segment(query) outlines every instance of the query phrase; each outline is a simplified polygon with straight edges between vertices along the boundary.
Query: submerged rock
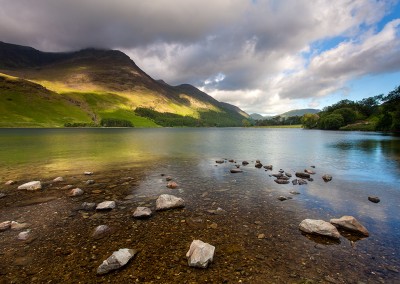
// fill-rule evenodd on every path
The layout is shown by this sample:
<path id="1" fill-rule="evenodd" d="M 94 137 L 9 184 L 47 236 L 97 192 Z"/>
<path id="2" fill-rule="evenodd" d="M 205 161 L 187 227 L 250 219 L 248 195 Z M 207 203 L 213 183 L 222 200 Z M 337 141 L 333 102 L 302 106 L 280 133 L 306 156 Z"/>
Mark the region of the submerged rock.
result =
<path id="1" fill-rule="evenodd" d="M 87 185 L 90 185 L 95 184 L 95 181 L 93 180 L 88 180 L 84 183 Z"/>
<path id="2" fill-rule="evenodd" d="M 280 195 L 277 199 L 281 201 L 283 201 L 288 200 L 293 198 L 291 197 L 281 196 Z"/>
<path id="3" fill-rule="evenodd" d="M 169 181 L 167 185 L 168 188 L 173 189 L 177 188 L 178 186 L 178 184 L 177 183 L 173 181 Z"/>
<path id="4" fill-rule="evenodd" d="M 296 179 L 292 180 L 292 184 L 295 185 L 299 184 L 298 183 L 298 181 L 299 180 Z"/>
<path id="5" fill-rule="evenodd" d="M 216 160 L 215 162 L 219 164 L 225 163 L 224 162 L 224 160 Z"/>
<path id="6" fill-rule="evenodd" d="M 288 184 L 290 181 L 286 179 L 278 178 L 279 179 L 275 179 L 274 181 L 279 184 Z"/>
<path id="7" fill-rule="evenodd" d="M 103 262 L 97 269 L 97 274 L 101 275 L 104 274 L 109 273 L 110 271 L 118 269 L 126 265 L 129 261 L 137 252 L 137 251 L 133 249 L 123 248 L 124 249 L 120 249 L 117 251 L 113 252 L 113 254 L 105 260 Z"/>
<path id="8" fill-rule="evenodd" d="M 263 166 L 260 162 L 256 162 L 255 167 L 258 168 L 262 168 Z"/>
<path id="9" fill-rule="evenodd" d="M 26 223 L 19 223 L 15 221 L 12 221 L 11 224 L 11 230 L 22 230 L 27 228 L 31 225 L 30 224 Z"/>
<path id="10" fill-rule="evenodd" d="M 247 165 L 250 163 L 247 161 L 242 161 L 242 165 L 246 166 Z"/>
<path id="11" fill-rule="evenodd" d="M 172 177 L 171 176 L 167 176 L 165 179 L 167 180 L 165 181 L 171 181 L 172 179 Z"/>
<path id="12" fill-rule="evenodd" d="M 26 183 L 19 186 L 18 189 L 35 190 L 39 190 L 43 187 L 42 186 L 40 181 L 32 181 L 27 183 Z"/>
<path id="13" fill-rule="evenodd" d="M 205 243 L 200 240 L 194 240 L 191 244 L 189 250 L 186 255 L 188 259 L 188 265 L 192 267 L 205 268 L 207 268 L 209 264 L 213 261 L 214 251 L 215 253 L 215 247 L 207 243 Z"/>
<path id="14" fill-rule="evenodd" d="M 332 176 L 327 174 L 326 174 L 322 176 L 322 179 L 326 182 L 328 182 L 332 180 Z"/>
<path id="15" fill-rule="evenodd" d="M 369 233 L 367 229 L 352 216 L 342 216 L 341 218 L 337 219 L 331 219 L 330 222 L 331 223 L 336 226 L 353 232 L 361 234 L 365 236 L 369 236 Z"/>
<path id="16" fill-rule="evenodd" d="M 208 213 L 215 215 L 225 214 L 226 212 L 225 210 L 219 207 L 215 210 L 207 210 Z"/>
<path id="17" fill-rule="evenodd" d="M 13 221 L 3 221 L 5 222 L 1 222 L 0 225 L 0 232 L 5 231 L 11 228 L 11 222 Z"/>
<path id="18" fill-rule="evenodd" d="M 271 165 L 267 165 L 263 167 L 267 170 L 273 170 L 273 166 Z"/>
<path id="19" fill-rule="evenodd" d="M 79 188 L 74 188 L 76 189 L 72 189 L 69 194 L 70 197 L 74 197 L 83 195 L 84 193 L 84 191 L 83 190 Z"/>
<path id="20" fill-rule="evenodd" d="M 156 209 L 157 211 L 170 209 L 184 207 L 184 200 L 175 196 L 166 194 L 161 194 L 156 201 Z"/>
<path id="21" fill-rule="evenodd" d="M 152 216 L 152 212 L 150 208 L 146 207 L 137 207 L 133 214 L 133 217 L 136 218 L 148 218 Z"/>
<path id="22" fill-rule="evenodd" d="M 299 179 L 298 182 L 299 185 L 302 185 L 307 184 L 307 181 L 303 179 Z"/>
<path id="23" fill-rule="evenodd" d="M 87 202 L 83 202 L 81 205 L 80 210 L 89 211 L 95 210 L 96 208 L 96 203 Z"/>
<path id="24" fill-rule="evenodd" d="M 64 178 L 62 177 L 58 177 L 54 179 L 53 178 L 53 182 L 63 182 L 64 180 Z"/>
<path id="25" fill-rule="evenodd" d="M 299 195 L 300 193 L 301 192 L 293 191 L 288 192 L 293 195 Z"/>
<path id="26" fill-rule="evenodd" d="M 304 179 L 310 178 L 310 174 L 308 173 L 301 172 L 297 172 L 295 173 L 296 177 Z"/>
<path id="27" fill-rule="evenodd" d="M 380 198 L 376 196 L 370 196 L 369 195 L 368 200 L 374 203 L 379 203 L 380 202 Z"/>
<path id="28" fill-rule="evenodd" d="M 239 168 L 234 168 L 229 171 L 232 173 L 242 173 L 243 171 Z"/>
<path id="29" fill-rule="evenodd" d="M 325 236 L 333 238 L 338 239 L 340 238 L 340 234 L 337 229 L 337 228 L 330 223 L 322 220 L 306 219 L 299 224 L 299 229 L 305 233 L 314 234 Z"/>
<path id="30" fill-rule="evenodd" d="M 285 175 L 290 178 L 292 177 L 292 174 L 291 174 L 287 172 L 285 172 Z"/>
<path id="31" fill-rule="evenodd" d="M 305 169 L 304 172 L 310 174 L 314 175 L 315 174 L 317 173 L 314 171 L 309 169 Z"/>
<path id="32" fill-rule="evenodd" d="M 116 208 L 116 202 L 114 201 L 106 201 L 99 203 L 96 208 L 96 210 L 110 210 Z"/>
<path id="33" fill-rule="evenodd" d="M 110 234 L 111 232 L 111 228 L 107 225 L 100 225 L 96 227 L 92 235 L 93 238 L 98 239 L 102 238 Z"/>

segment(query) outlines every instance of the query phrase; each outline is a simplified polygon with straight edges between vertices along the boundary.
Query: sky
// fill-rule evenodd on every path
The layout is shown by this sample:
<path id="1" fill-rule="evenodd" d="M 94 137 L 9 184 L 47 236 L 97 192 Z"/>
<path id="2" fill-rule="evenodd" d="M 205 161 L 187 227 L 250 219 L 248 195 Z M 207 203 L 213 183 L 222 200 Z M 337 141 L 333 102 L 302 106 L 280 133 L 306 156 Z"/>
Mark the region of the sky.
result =
<path id="1" fill-rule="evenodd" d="M 295 109 L 306 108 L 322 108 L 344 99 L 356 100 L 381 94 L 386 94 L 400 84 L 400 0 L 212 0 L 34 0 L 0 0 L 0 41 L 30 46 L 43 51 L 72 51 L 90 47 L 122 50 L 143 70 L 155 79 L 162 79 L 171 85 L 187 83 L 194 85 L 218 100 L 234 104 L 248 113 L 272 115 Z"/>

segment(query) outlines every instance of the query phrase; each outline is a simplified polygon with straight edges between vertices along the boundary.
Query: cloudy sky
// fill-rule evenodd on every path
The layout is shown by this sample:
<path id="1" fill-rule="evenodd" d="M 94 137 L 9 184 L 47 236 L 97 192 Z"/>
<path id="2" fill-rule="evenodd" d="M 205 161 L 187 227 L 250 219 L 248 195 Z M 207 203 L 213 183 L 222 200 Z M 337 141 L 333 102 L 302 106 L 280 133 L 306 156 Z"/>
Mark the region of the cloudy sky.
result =
<path id="1" fill-rule="evenodd" d="M 277 114 L 296 108 L 322 108 L 343 99 L 357 100 L 390 91 L 400 84 L 400 0 L 216 0 L 17 0 L 0 0 L 0 41 L 32 46 L 42 51 L 68 51 L 91 47 L 119 49 L 128 54 L 143 70 L 156 79 L 163 79 L 171 85 L 190 83 L 203 90 L 217 99 L 237 105 L 249 113 Z"/>

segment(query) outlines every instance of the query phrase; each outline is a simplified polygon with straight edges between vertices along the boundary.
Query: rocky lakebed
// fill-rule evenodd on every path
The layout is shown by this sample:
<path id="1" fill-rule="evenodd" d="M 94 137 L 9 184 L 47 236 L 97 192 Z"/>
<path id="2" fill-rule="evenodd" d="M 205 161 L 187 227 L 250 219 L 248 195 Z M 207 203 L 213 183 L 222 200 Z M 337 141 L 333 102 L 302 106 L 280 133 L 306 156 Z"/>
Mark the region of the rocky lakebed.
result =
<path id="1" fill-rule="evenodd" d="M 45 175 L 28 173 L 22 178 L 4 177 L 0 189 L 0 283 L 384 283 L 400 283 L 400 261 L 394 244 L 387 241 L 384 233 L 357 216 L 348 216 L 316 206 L 307 206 L 307 199 L 300 198 L 311 182 L 323 187 L 335 182 L 335 173 L 319 173 L 317 165 L 305 165 L 302 169 L 285 170 L 276 165 L 264 164 L 260 161 L 238 161 L 230 159 L 218 159 L 211 161 L 202 161 L 203 167 L 193 167 L 191 160 L 178 165 L 172 161 L 150 167 L 129 167 L 102 170 L 82 169 L 74 173 L 52 172 Z M 365 195 L 365 206 L 383 206 L 378 196 Z"/>

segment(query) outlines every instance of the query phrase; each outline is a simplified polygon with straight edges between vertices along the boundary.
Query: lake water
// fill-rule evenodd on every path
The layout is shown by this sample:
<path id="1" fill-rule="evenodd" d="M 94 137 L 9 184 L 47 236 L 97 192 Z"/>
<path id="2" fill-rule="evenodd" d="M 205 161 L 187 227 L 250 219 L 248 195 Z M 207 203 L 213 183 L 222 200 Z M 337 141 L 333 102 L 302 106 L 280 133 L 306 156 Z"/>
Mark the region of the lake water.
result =
<path id="1" fill-rule="evenodd" d="M 32 230 L 37 232 L 38 238 L 26 247 L 1 244 L 0 259 L 11 256 L 17 264 L 1 267 L 10 281 L 69 279 L 101 282 L 132 279 L 140 282 L 181 283 L 185 281 L 243 283 L 303 283 L 307 281 L 339 283 L 395 283 L 400 281 L 400 189 L 398 182 L 400 175 L 400 137 L 375 133 L 339 132 L 293 129 L 215 128 L 161 129 L 0 129 L 0 191 L 8 195 L 0 200 L 1 221 L 17 219 L 32 223 Z M 69 255 L 60 254 L 59 260 L 66 263 L 80 260 L 86 263 L 77 275 L 64 266 L 53 268 L 53 272 L 40 272 L 36 259 L 42 257 L 42 267 L 50 258 L 48 250 L 57 250 L 60 236 L 48 237 L 64 225 L 71 237 L 78 235 L 74 228 L 89 234 L 95 225 L 108 222 L 113 224 L 117 233 L 109 237 L 100 250 L 87 235 L 82 237 L 79 247 L 71 241 Z M 370 237 L 361 240 L 345 235 L 338 243 L 303 235 L 298 229 L 298 224 L 305 218 L 328 220 L 351 214 L 369 229 Z M 136 223 L 127 217 L 133 206 L 142 205 L 154 206 L 154 200 L 160 193 L 170 193 L 184 198 L 187 203 L 184 210 L 163 212 L 149 220 Z M 142 251 L 129 268 L 113 274 L 90 280 L 93 270 L 113 251 L 125 245 L 127 241 Z M 198 238 L 217 246 L 215 261 L 209 269 L 200 271 L 186 268 L 184 255 L 191 240 Z M 108 214 L 88 213 L 71 216 L 71 208 L 83 201 L 99 201 L 110 198 L 121 202 L 121 208 Z M 280 168 L 294 176 L 295 172 L 313 169 L 316 173 L 307 185 L 277 184 L 271 174 L 277 173 Z M 43 180 L 47 186 L 39 193 L 25 193 L 3 185 L 9 179 L 18 181 Z M 85 189 L 84 197 L 73 200 L 49 181 L 58 176 L 64 176 L 69 183 Z M 39 231 L 44 226 L 51 227 L 36 219 L 35 211 L 46 210 L 47 206 L 59 206 L 60 219 L 51 217 L 55 227 L 45 233 Z M 20 198 L 26 200 L 51 196 L 55 199 L 26 206 L 18 203 Z M 179 189 L 171 190 L 166 187 L 164 174 L 172 177 L 179 185 Z M 96 185 L 86 186 L 83 171 L 93 171 Z M 241 167 L 243 173 L 231 174 L 230 169 L 245 160 L 251 164 Z M 265 165 L 273 165 L 273 171 L 254 168 L 257 158 Z M 210 215 L 207 211 L 222 207 L 228 213 L 221 215 Z M 15 242 L 15 233 L 8 231 L 0 234 L 7 237 L 3 241 Z M 85 244 L 92 257 L 87 259 L 77 250 Z M 377 204 L 368 201 L 368 196 L 379 196 L 381 202 Z M 323 174 L 333 175 L 333 181 L 326 183 L 321 178 Z M 136 232 L 132 236 L 123 228 L 128 219 L 131 224 L 128 230 Z M 281 195 L 293 198 L 282 202 L 276 199 Z M 18 273 L 20 266 L 35 273 Z M 214 162 L 220 159 L 227 159 L 222 165 Z M 158 237 L 148 241 L 147 233 Z M 40 254 L 39 245 L 48 249 Z M 29 207 L 31 216 L 24 212 Z M 294 189 L 299 195 L 290 195 Z M 82 228 L 82 220 L 88 225 Z"/>

